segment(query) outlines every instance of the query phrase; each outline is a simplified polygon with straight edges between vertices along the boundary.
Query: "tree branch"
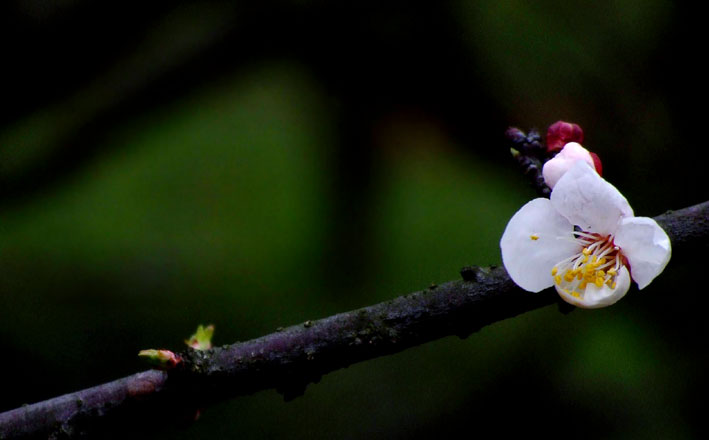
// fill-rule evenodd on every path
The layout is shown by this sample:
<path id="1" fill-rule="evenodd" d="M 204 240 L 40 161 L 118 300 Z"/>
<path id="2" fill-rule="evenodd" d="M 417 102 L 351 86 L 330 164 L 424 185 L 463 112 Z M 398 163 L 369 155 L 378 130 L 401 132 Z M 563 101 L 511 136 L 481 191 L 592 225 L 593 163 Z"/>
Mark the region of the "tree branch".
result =
<path id="1" fill-rule="evenodd" d="M 249 341 L 204 351 L 190 350 L 181 354 L 183 361 L 179 367 L 167 372 L 151 370 L 81 391 L 19 408 L 0 414 L 0 439 L 19 438 L 69 437 L 117 426 L 120 420 L 155 419 L 161 414 L 178 412 L 179 408 L 197 408 L 223 398 L 275 388 L 289 400 L 302 394 L 309 383 L 317 382 L 322 375 L 358 362 L 393 353 L 450 335 L 456 335 L 463 338 L 485 326 L 559 301 L 553 288 L 534 294 L 522 290 L 512 282 L 503 267 L 472 267 L 461 270 L 463 280 L 453 281 L 368 307 L 301 324 Z M 668 232 L 675 253 L 709 245 L 709 201 L 695 206 L 661 215 L 654 219 Z"/>

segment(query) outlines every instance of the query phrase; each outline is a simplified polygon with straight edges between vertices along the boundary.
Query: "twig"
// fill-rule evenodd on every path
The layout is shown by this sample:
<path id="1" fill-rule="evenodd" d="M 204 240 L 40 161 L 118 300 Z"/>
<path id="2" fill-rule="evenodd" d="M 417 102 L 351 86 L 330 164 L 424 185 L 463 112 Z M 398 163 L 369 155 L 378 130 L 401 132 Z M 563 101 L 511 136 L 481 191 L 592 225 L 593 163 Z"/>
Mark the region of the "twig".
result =
<path id="1" fill-rule="evenodd" d="M 503 267 L 472 267 L 461 270 L 463 280 L 449 282 L 372 306 L 293 326 L 258 339 L 204 351 L 190 350 L 181 354 L 183 361 L 179 367 L 168 372 L 150 370 L 85 390 L 19 408 L 0 414 L 0 439 L 21 438 L 71 437 L 116 425 L 118 420 L 156 419 L 157 414 L 175 412 L 177 407 L 197 408 L 223 398 L 275 388 L 288 400 L 302 394 L 309 383 L 317 382 L 322 375 L 358 362 L 393 353 L 450 335 L 465 337 L 486 325 L 557 302 L 558 297 L 552 288 L 536 294 L 523 291 L 511 281 Z M 675 253 L 709 245 L 709 201 L 686 209 L 666 213 L 655 218 L 670 236 Z"/>
<path id="2" fill-rule="evenodd" d="M 509 127 L 505 133 L 505 141 L 524 176 L 528 178 L 532 186 L 539 196 L 548 198 L 551 194 L 551 190 L 547 185 L 542 174 L 543 164 L 553 156 L 547 153 L 546 148 L 538 131 L 534 128 L 527 133 L 515 127 Z"/>

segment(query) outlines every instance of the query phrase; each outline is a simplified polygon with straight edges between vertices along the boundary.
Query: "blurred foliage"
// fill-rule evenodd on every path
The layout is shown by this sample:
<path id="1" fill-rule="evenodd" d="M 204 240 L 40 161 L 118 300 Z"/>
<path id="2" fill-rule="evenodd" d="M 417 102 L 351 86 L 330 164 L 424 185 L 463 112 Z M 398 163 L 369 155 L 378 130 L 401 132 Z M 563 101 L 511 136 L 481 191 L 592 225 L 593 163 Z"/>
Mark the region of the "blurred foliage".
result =
<path id="1" fill-rule="evenodd" d="M 458 277 L 457 270 L 466 264 L 499 264 L 498 240 L 508 219 L 532 194 L 500 145 L 505 125 L 545 127 L 559 118 L 578 122 L 586 132 L 587 145 L 603 157 L 605 175 L 624 192 L 639 215 L 651 215 L 706 200 L 706 149 L 697 135 L 704 113 L 695 109 L 707 91 L 693 64 L 700 47 L 694 10 L 665 1 L 453 1 L 424 5 L 304 1 L 258 2 L 106 2 L 101 6 L 79 0 L 60 2 L 13 2 L 4 16 L 3 36 L 20 42 L 10 49 L 0 132 L 0 342 L 5 385 L 0 396 L 0 411 L 139 371 L 138 350 L 148 347 L 178 349 L 198 323 L 214 323 L 216 345 L 252 338 L 284 326 L 363 306 Z M 232 400 L 207 409 L 189 429 L 164 427 L 156 438 L 426 438 L 463 432 L 577 437 L 698 438 L 706 431 L 700 413 L 707 386 L 703 289 L 690 282 L 700 267 L 695 255 L 677 255 L 664 275 L 643 292 L 632 292 L 614 308 L 563 315 L 551 307 L 488 327 L 464 341 L 450 338 L 331 374 L 287 405 L 274 390 Z"/>

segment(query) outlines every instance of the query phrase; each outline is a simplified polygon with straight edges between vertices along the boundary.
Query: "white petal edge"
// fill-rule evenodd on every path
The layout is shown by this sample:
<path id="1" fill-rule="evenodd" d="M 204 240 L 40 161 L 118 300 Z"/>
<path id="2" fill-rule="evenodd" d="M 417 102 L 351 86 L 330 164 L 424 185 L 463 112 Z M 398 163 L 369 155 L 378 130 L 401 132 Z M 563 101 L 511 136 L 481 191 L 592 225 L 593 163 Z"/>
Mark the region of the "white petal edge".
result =
<path id="1" fill-rule="evenodd" d="M 562 216 L 557 213 L 548 199 L 542 198 L 537 198 L 524 205 L 509 221 L 500 242 L 503 263 L 509 275 L 516 284 L 527 291 L 538 292 L 553 285 L 551 270 L 557 263 L 581 250 L 579 245 L 571 240 L 573 236 L 573 226 Z"/>
<path id="2" fill-rule="evenodd" d="M 671 257 L 671 243 L 666 233 L 653 219 L 645 217 L 623 218 L 618 227 L 614 240 L 615 244 L 619 246 L 623 254 L 628 259 L 633 280 L 638 284 L 639 289 L 643 289 L 664 270 Z"/>
<path id="3" fill-rule="evenodd" d="M 582 298 L 577 298 L 563 291 L 559 286 L 555 286 L 557 291 L 563 300 L 580 308 L 595 309 L 609 306 L 615 303 L 623 297 L 629 290 L 631 283 L 630 275 L 626 267 L 621 267 L 615 280 L 616 284 L 615 290 L 605 284 L 600 288 L 593 284 L 588 284 Z"/>
<path id="4" fill-rule="evenodd" d="M 552 191 L 550 199 L 556 210 L 573 224 L 588 232 L 593 232 L 605 235 L 614 233 L 620 219 L 633 216 L 632 209 L 623 195 L 612 185 L 599 176 L 585 161 L 577 161 L 572 168 L 563 175 Z"/>

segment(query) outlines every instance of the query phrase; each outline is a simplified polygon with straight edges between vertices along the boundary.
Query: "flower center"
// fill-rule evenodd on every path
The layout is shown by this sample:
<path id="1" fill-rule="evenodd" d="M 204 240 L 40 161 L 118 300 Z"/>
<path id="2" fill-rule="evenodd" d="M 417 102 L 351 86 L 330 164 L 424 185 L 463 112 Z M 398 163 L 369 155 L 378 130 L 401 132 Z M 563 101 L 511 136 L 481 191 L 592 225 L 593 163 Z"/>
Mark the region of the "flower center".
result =
<path id="1" fill-rule="evenodd" d="M 582 298 L 588 285 L 594 285 L 599 289 L 605 285 L 612 289 L 616 287 L 616 277 L 620 269 L 624 264 L 621 249 L 613 243 L 613 235 L 606 236 L 580 231 L 575 231 L 573 240 L 583 248 L 580 252 L 562 261 L 552 268 L 551 274 L 557 287 L 566 293 L 577 298 Z"/>

